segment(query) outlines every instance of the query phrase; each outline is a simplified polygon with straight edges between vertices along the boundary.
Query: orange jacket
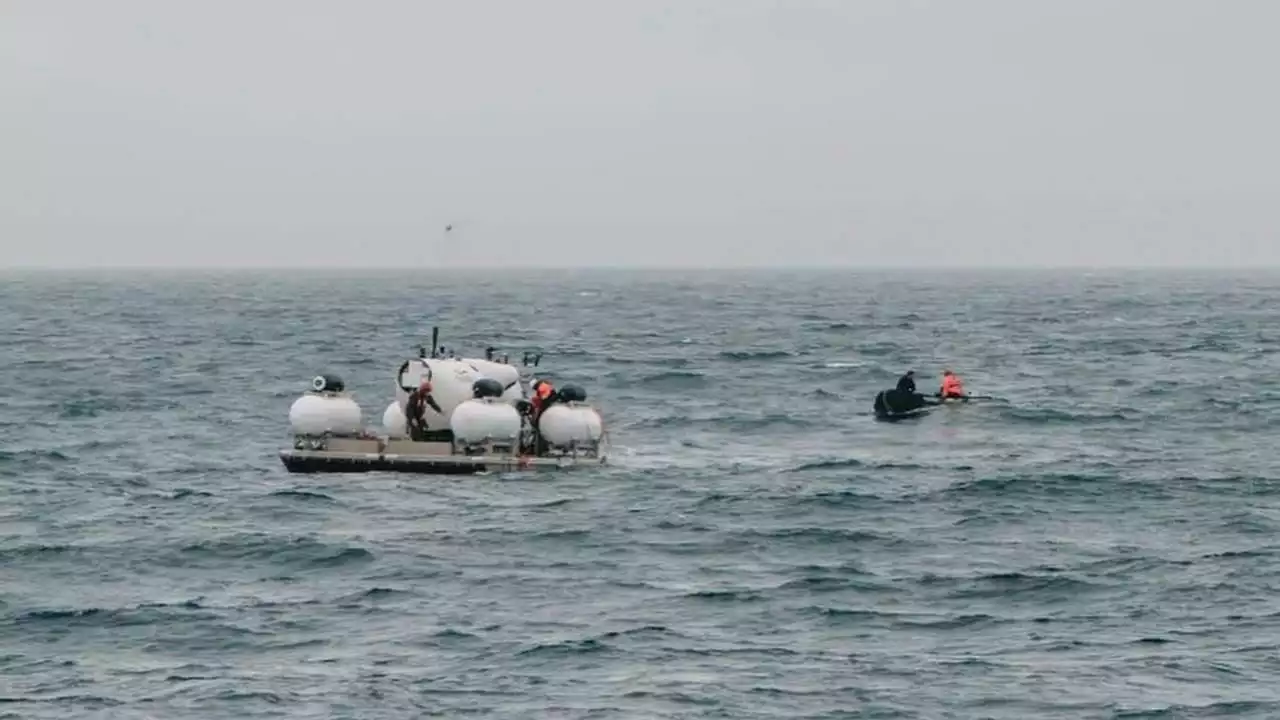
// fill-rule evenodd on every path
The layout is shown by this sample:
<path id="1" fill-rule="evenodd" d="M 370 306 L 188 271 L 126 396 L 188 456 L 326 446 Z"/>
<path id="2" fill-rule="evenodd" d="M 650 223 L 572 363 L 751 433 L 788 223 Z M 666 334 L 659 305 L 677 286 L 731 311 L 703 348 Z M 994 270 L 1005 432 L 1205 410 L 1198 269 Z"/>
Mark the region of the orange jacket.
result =
<path id="1" fill-rule="evenodd" d="M 941 391 L 942 397 L 951 397 L 962 396 L 965 394 L 962 382 L 958 376 L 953 374 L 943 376 Z"/>
<path id="2" fill-rule="evenodd" d="M 530 399 L 535 416 L 539 414 L 544 408 L 554 391 L 553 387 L 550 382 L 540 381 L 535 390 L 534 397 Z"/>

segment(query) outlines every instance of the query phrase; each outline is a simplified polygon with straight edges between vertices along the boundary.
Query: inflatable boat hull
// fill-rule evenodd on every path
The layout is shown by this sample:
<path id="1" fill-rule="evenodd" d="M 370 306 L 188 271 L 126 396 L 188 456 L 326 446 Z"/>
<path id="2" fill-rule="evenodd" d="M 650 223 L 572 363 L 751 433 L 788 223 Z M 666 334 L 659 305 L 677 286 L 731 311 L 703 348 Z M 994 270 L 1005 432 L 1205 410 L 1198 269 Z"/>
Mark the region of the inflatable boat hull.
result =
<path id="1" fill-rule="evenodd" d="M 891 422 L 915 418 L 922 417 L 930 413 L 934 408 L 934 406 L 928 406 L 901 412 L 885 412 L 877 410 L 875 414 L 876 419 Z"/>

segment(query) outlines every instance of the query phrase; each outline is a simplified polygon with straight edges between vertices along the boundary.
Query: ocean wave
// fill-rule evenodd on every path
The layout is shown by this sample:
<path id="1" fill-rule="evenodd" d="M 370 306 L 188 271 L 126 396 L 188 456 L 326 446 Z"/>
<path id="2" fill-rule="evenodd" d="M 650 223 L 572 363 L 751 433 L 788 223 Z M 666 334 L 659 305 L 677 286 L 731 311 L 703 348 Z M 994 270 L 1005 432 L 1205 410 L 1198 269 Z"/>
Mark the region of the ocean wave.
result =
<path id="1" fill-rule="evenodd" d="M 336 502 L 335 498 L 327 494 L 318 492 L 293 489 L 295 490 L 280 490 L 269 493 L 271 497 L 290 499 L 294 499 L 305 502 L 312 501 L 325 502 L 327 503 Z"/>
<path id="2" fill-rule="evenodd" d="M 809 428 L 822 426 L 823 422 L 810 416 L 779 412 L 772 412 L 753 416 L 745 414 L 704 416 L 700 417 L 672 415 L 648 418 L 623 424 L 628 429 L 662 429 L 671 430 L 688 429 L 692 430 L 706 428 L 732 433 L 739 432 L 757 432 L 782 427 L 793 429 Z"/>
<path id="3" fill-rule="evenodd" d="M 517 655 L 543 659 L 565 656 L 597 655 L 603 653 L 609 653 L 612 649 L 605 643 L 593 638 L 547 643 L 539 643 L 519 651 Z"/>
<path id="4" fill-rule="evenodd" d="M 39 450 L 32 449 L 11 451 L 0 450 L 0 463 L 11 463 L 38 461 L 68 462 L 73 460 L 72 456 L 67 453 L 57 449 Z"/>
<path id="5" fill-rule="evenodd" d="M 204 540 L 182 545 L 168 562 L 180 564 L 214 561 L 264 561 L 279 567 L 318 568 L 367 563 L 375 559 L 372 552 L 359 546 L 321 541 L 311 537 L 294 537 L 273 535 L 262 533 L 243 533 Z"/>
<path id="6" fill-rule="evenodd" d="M 678 369 L 691 365 L 694 361 L 688 357 L 670 356 L 664 356 L 658 357 L 647 355 L 624 356 L 610 355 L 603 358 L 605 363 L 615 365 L 634 366 L 638 365 L 649 366 L 659 366 L 670 369 Z"/>
<path id="7" fill-rule="evenodd" d="M 1111 716 L 1112 720 L 1182 720 L 1192 718 L 1223 718 L 1246 717 L 1268 718 L 1280 716 L 1280 701 L 1222 701 L 1199 704 L 1179 704 L 1141 707 L 1117 708 Z"/>
<path id="8" fill-rule="evenodd" d="M 718 357 L 724 360 L 735 362 L 772 362 L 794 357 L 794 353 L 786 350 L 727 350 L 719 352 Z"/>
<path id="9" fill-rule="evenodd" d="M 958 480 L 937 493 L 943 496 L 964 496 L 1006 498 L 1018 496 L 1055 497 L 1117 498 L 1123 496 L 1167 497 L 1167 489 L 1159 484 L 1126 480 L 1113 473 L 1086 473 L 1030 471 L 1023 473 L 984 477 L 968 480 Z"/>
<path id="10" fill-rule="evenodd" d="M 216 621 L 222 619 L 219 612 L 203 610 L 198 603 L 191 602 L 174 605 L 154 604 L 115 608 L 94 607 L 49 609 L 32 609 L 17 614 L 10 620 L 13 624 L 27 628 L 31 632 L 37 632 L 41 628 L 55 628 L 63 632 L 75 628 L 121 628 L 133 626 L 147 626 L 180 621 L 199 620 Z"/>
<path id="11" fill-rule="evenodd" d="M 1064 574 L 1054 573 L 1009 571 L 1011 572 L 988 573 L 970 577 L 926 575 L 921 581 L 928 585 L 948 588 L 947 598 L 959 600 L 972 600 L 998 598 L 1013 600 L 1035 597 L 1064 598 L 1077 597 L 1089 592 L 1106 589 L 1110 586 Z"/>
<path id="12" fill-rule="evenodd" d="M 778 542 L 812 543 L 816 545 L 829 546 L 835 544 L 859 545 L 863 544 L 896 545 L 906 543 L 904 539 L 889 533 L 838 527 L 831 527 L 801 526 L 803 527 L 751 528 L 735 530 L 729 533 L 733 538 L 775 547 Z"/>
<path id="13" fill-rule="evenodd" d="M 729 589 L 708 589 L 686 593 L 684 597 L 698 601 L 743 603 L 748 602 L 758 602 L 765 599 L 764 594 L 753 590 Z"/>
<path id="14" fill-rule="evenodd" d="M 1145 416 L 1144 412 L 1131 408 L 1117 408 L 1099 412 L 1071 411 L 1052 408 L 1024 408 L 1012 407 L 999 409 L 1003 419 L 1013 423 L 1050 425 L 1068 425 L 1074 427 L 1087 424 L 1092 425 L 1138 422 Z"/>

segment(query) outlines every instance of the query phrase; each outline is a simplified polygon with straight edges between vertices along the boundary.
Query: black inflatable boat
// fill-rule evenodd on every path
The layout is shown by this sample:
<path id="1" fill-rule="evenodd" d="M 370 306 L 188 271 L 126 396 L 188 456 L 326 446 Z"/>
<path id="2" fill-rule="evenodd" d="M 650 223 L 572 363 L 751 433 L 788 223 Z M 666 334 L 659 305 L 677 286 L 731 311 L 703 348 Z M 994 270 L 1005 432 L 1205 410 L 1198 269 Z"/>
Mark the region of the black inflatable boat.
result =
<path id="1" fill-rule="evenodd" d="M 894 421 L 920 417 L 926 415 L 938 406 L 939 402 L 918 393 L 910 393 L 893 389 L 880 391 L 875 398 L 873 406 L 874 415 L 878 420 L 889 421 Z"/>

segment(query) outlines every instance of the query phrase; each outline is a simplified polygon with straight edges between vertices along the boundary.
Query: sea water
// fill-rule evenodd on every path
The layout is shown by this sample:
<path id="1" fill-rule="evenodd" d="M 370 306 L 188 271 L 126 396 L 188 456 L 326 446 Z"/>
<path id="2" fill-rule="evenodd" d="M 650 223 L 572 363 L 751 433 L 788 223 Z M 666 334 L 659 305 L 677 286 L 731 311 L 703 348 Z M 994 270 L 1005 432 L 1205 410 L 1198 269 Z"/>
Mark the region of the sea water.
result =
<path id="1" fill-rule="evenodd" d="M 1280 718 L 1280 320 L 1280 276 L 1262 273 L 1084 272 L 596 272 L 515 273 L 7 273 L 0 281 L 0 718 L 17 718 L 779 718 Z M 341 374 L 374 425 L 393 396 L 393 374 L 436 326 L 460 350 L 545 351 L 540 371 L 558 384 L 579 383 L 606 417 L 614 452 L 609 467 L 535 476 L 288 475 L 275 453 L 287 444 L 287 408 L 318 372 Z M 912 422 L 876 423 L 870 403 L 909 368 L 928 392 L 949 367 L 974 391 L 1003 399 L 944 408 Z"/>

